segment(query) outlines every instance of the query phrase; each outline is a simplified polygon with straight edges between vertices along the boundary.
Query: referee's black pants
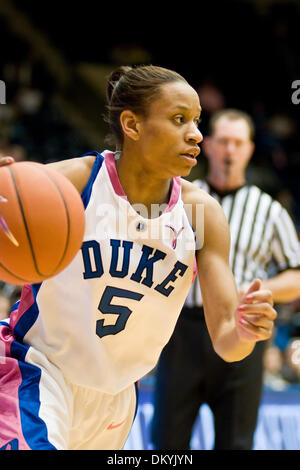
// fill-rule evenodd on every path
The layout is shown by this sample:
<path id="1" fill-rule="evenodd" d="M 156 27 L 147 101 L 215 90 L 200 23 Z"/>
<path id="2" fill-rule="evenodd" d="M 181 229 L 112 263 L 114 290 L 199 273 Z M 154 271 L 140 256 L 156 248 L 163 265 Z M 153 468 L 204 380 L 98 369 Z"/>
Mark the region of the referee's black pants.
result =
<path id="1" fill-rule="evenodd" d="M 226 363 L 214 352 L 203 315 L 203 309 L 197 308 L 183 308 L 171 339 L 162 352 L 156 371 L 156 382 L 154 394 L 154 413 L 151 432 L 152 443 L 156 449 L 182 450 L 189 449 L 193 425 L 199 412 L 200 405 L 204 403 L 208 404 L 214 416 L 215 438 L 214 450 L 250 450 L 253 445 L 253 437 L 256 426 L 262 388 L 264 342 L 258 342 L 251 355 L 239 362 Z"/>

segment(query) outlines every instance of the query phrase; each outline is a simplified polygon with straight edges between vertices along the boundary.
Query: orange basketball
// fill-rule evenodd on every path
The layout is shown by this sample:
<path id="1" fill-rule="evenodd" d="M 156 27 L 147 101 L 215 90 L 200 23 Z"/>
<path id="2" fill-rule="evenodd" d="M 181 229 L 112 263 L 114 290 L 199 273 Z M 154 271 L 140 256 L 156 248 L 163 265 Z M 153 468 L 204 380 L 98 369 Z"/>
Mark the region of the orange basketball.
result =
<path id="1" fill-rule="evenodd" d="M 79 193 L 68 179 L 48 166 L 32 162 L 19 162 L 0 168 L 0 279 L 8 283 L 15 284 L 38 283 L 59 273 L 72 261 L 81 246 L 84 233 L 85 222 L 84 207 Z"/>

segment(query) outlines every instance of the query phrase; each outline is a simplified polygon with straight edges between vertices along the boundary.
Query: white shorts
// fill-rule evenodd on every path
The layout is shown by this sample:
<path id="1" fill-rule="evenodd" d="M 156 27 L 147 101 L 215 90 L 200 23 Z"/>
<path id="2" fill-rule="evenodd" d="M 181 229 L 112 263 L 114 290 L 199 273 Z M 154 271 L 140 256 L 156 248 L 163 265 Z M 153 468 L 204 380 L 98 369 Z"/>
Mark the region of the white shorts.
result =
<path id="1" fill-rule="evenodd" d="M 137 390 L 134 384 L 116 395 L 111 395 L 76 385 L 70 383 L 54 365 L 49 362 L 45 356 L 33 348 L 18 342 L 11 334 L 11 330 L 5 322 L 0 322 L 0 449 L 41 450 L 117 450 L 123 448 L 134 420 L 137 403 Z"/>

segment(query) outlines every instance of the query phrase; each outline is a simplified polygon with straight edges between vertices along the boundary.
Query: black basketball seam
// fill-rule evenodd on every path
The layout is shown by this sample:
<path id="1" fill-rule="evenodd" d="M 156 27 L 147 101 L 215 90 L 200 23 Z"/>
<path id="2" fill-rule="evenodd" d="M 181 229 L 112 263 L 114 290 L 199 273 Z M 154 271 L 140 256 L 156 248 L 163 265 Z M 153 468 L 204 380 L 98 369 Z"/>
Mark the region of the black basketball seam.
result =
<path id="1" fill-rule="evenodd" d="M 1 263 L 0 262 L 0 267 L 4 269 L 7 273 L 18 279 L 22 281 L 24 281 L 25 284 L 26 282 L 27 284 L 28 280 L 21 277 L 17 275 L 12 272 Z M 12 283 L 14 282 L 12 281 L 11 281 Z"/>
<path id="2" fill-rule="evenodd" d="M 25 214 L 23 208 L 22 201 L 20 196 L 15 178 L 14 173 L 11 167 L 8 167 L 9 170 L 11 174 L 11 176 L 15 189 L 18 200 L 19 205 L 21 212 L 26 232 L 29 245 L 34 263 L 35 268 L 38 275 L 43 276 L 40 272 L 37 265 L 34 251 L 31 239 L 26 220 Z"/>
<path id="3" fill-rule="evenodd" d="M 65 209 L 67 220 L 67 235 L 66 239 L 65 246 L 61 259 L 55 268 L 48 276 L 50 276 L 58 270 L 63 261 L 68 247 L 70 236 L 70 220 L 68 208 L 63 194 L 59 186 L 55 180 L 44 168 L 37 168 L 41 171 L 46 174 L 49 178 L 54 184 L 59 192 L 63 201 L 63 202 Z"/>
<path id="4" fill-rule="evenodd" d="M 34 251 L 32 242 L 27 224 L 25 215 L 20 195 L 19 194 L 15 178 L 13 172 L 11 168 L 9 168 L 12 177 L 16 192 L 20 208 L 22 214 L 23 220 L 27 235 L 31 252 L 33 259 L 35 268 L 38 275 L 45 278 L 51 277 L 59 268 L 63 261 L 69 243 L 70 235 L 70 220 L 67 205 L 63 194 L 60 188 L 55 180 L 51 176 L 47 171 L 42 168 L 36 168 L 43 172 L 50 179 L 57 189 L 62 199 L 65 209 L 67 221 L 67 235 L 63 253 L 60 260 L 54 269 L 49 273 L 45 274 L 41 273 L 38 267 L 37 262 Z"/>

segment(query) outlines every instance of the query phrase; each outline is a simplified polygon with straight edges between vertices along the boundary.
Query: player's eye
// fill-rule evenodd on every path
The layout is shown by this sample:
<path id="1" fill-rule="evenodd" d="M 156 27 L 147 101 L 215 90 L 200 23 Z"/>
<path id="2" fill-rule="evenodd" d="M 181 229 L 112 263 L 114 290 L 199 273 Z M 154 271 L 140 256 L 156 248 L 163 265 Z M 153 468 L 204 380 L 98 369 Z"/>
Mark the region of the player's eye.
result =
<path id="1" fill-rule="evenodd" d="M 175 116 L 174 117 L 174 121 L 178 124 L 180 124 L 184 123 L 184 116 L 180 114 Z"/>

